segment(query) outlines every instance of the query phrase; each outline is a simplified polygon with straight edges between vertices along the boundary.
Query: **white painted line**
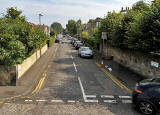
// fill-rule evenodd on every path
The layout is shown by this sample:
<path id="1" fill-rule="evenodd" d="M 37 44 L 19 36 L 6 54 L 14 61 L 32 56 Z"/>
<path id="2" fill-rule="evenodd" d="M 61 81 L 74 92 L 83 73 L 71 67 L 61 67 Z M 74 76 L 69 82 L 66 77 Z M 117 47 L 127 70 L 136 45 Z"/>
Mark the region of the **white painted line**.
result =
<path id="1" fill-rule="evenodd" d="M 84 102 L 89 103 L 98 103 L 98 100 L 87 100 Z"/>
<path id="2" fill-rule="evenodd" d="M 32 102 L 32 100 L 25 100 L 25 102 Z"/>
<path id="3" fill-rule="evenodd" d="M 62 100 L 51 100 L 51 102 L 62 103 L 64 101 Z"/>
<path id="4" fill-rule="evenodd" d="M 132 100 L 122 100 L 122 103 L 132 103 Z"/>
<path id="5" fill-rule="evenodd" d="M 73 60 L 73 56 L 71 55 L 72 60 Z"/>
<path id="6" fill-rule="evenodd" d="M 127 99 L 132 97 L 130 96 L 119 96 L 119 98 L 124 98 Z"/>
<path id="7" fill-rule="evenodd" d="M 110 95 L 101 95 L 101 98 L 114 98 L 114 96 Z"/>
<path id="8" fill-rule="evenodd" d="M 115 100 L 104 100 L 105 103 L 117 103 L 117 101 Z"/>
<path id="9" fill-rule="evenodd" d="M 48 100 L 35 100 L 39 102 L 44 102 Z"/>
<path id="10" fill-rule="evenodd" d="M 75 103 L 75 100 L 68 100 L 68 103 Z"/>
<path id="11" fill-rule="evenodd" d="M 80 77 L 78 77 L 78 79 L 82 93 L 84 101 L 85 103 L 87 100 L 84 90 Z"/>
<path id="12" fill-rule="evenodd" d="M 73 62 L 74 67 L 76 72 L 77 72 L 77 69 L 75 63 Z"/>
<path id="13" fill-rule="evenodd" d="M 96 95 L 88 95 L 84 96 L 87 97 L 96 98 Z"/>

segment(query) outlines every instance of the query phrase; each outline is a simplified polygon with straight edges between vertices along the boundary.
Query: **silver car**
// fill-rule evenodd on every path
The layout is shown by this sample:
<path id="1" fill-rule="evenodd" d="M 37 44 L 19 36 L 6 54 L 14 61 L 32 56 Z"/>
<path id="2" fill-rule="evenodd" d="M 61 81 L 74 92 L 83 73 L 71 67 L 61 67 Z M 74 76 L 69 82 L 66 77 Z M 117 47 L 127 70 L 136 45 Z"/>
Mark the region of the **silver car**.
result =
<path id="1" fill-rule="evenodd" d="M 78 56 L 83 57 L 89 58 L 93 58 L 93 51 L 88 47 L 80 47 L 78 51 Z"/>

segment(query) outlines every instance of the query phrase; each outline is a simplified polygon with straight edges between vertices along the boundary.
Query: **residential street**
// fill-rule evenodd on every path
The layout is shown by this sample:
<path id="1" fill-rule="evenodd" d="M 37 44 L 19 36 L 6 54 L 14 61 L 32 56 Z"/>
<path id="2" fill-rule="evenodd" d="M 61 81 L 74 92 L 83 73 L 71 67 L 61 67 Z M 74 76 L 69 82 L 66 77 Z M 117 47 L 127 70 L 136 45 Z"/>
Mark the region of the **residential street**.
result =
<path id="1" fill-rule="evenodd" d="M 45 63 L 46 67 L 42 70 L 37 71 L 37 70 L 33 72 L 32 68 L 24 75 L 26 76 L 32 73 L 35 74 L 40 74 L 38 82 L 35 82 L 35 87 L 33 88 L 26 94 L 17 98 L 10 99 L 5 103 L 0 102 L 0 115 L 141 115 L 132 107 L 131 100 L 131 92 L 125 89 L 128 89 L 120 86 L 123 86 L 112 79 L 96 64 L 95 59 L 87 59 L 78 57 L 77 50 L 70 44 L 68 40 L 65 40 L 65 43 L 58 44 L 54 44 L 49 50 L 51 50 L 44 55 L 50 55 L 51 58 L 46 58 Z M 43 64 L 38 68 L 43 68 Z M 128 87 L 131 89 L 134 87 Z"/>

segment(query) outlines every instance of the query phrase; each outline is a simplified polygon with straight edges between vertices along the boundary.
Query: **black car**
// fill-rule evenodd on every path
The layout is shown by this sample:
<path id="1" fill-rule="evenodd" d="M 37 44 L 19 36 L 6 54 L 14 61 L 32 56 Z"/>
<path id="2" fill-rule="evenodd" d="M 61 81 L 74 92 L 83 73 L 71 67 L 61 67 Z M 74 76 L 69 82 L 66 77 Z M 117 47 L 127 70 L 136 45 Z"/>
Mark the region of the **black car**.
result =
<path id="1" fill-rule="evenodd" d="M 60 38 L 56 38 L 55 41 L 55 43 L 60 43 L 61 39 L 60 41 Z"/>
<path id="2" fill-rule="evenodd" d="M 135 106 L 136 104 L 137 110 L 138 108 L 140 112 L 146 115 L 154 115 L 158 112 L 160 112 L 160 78 L 156 78 L 152 79 L 147 79 L 140 81 L 142 82 L 137 83 L 135 88 L 132 94 L 132 101 Z"/>

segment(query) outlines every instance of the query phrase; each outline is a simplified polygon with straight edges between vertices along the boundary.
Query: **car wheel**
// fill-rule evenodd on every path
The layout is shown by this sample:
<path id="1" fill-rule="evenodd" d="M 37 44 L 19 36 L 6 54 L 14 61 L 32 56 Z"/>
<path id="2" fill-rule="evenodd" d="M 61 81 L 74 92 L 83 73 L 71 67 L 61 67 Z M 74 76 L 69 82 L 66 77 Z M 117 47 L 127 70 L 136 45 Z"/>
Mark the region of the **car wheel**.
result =
<path id="1" fill-rule="evenodd" d="M 138 105 L 138 109 L 140 110 L 140 112 L 146 115 L 155 115 L 155 108 L 154 107 L 151 103 L 143 101 L 144 102 L 140 102 Z"/>

